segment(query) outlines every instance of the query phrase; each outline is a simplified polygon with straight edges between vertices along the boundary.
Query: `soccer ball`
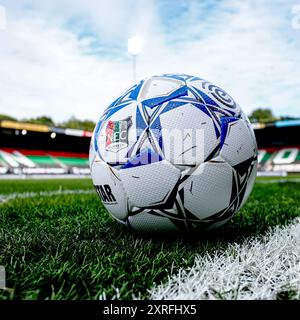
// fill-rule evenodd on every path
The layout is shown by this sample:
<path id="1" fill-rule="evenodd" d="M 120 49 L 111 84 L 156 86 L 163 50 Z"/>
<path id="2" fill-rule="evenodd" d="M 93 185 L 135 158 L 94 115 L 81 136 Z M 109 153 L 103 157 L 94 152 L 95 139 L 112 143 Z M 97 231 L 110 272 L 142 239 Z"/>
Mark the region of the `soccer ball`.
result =
<path id="1" fill-rule="evenodd" d="M 105 111 L 96 126 L 91 140 L 89 160 L 93 183 L 104 206 L 115 219 L 133 229 L 144 232 L 203 231 L 219 227 L 228 221 L 244 204 L 252 190 L 256 175 L 257 161 L 257 146 L 253 130 L 247 117 L 236 102 L 224 90 L 201 78 L 182 74 L 166 74 L 145 79 L 136 84 L 115 100 Z"/>

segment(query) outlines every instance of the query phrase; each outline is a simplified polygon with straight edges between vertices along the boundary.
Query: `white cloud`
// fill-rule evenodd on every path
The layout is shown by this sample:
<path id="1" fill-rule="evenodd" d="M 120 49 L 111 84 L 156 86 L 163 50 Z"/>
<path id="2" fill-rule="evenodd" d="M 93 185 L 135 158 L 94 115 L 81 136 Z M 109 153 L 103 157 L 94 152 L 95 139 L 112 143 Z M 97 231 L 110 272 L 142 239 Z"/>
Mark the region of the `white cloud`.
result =
<path id="1" fill-rule="evenodd" d="M 6 11 L 4 7 L 0 5 L 0 30 L 4 30 L 6 27 Z"/>
<path id="2" fill-rule="evenodd" d="M 294 3 L 278 1 L 271 6 L 267 1 L 241 2 L 230 0 L 222 2 L 215 8 L 204 6 L 205 2 L 189 1 L 187 11 L 173 18 L 172 24 L 167 27 L 163 20 L 164 14 L 155 0 L 143 1 L 103 1 L 63 0 L 59 2 L 48 1 L 38 2 L 29 1 L 10 2 L 6 5 L 8 21 L 6 30 L 0 30 L 1 47 L 0 52 L 0 112 L 10 114 L 19 118 L 48 114 L 56 120 L 63 120 L 73 115 L 82 118 L 97 119 L 108 104 L 124 89 L 131 84 L 131 58 L 126 52 L 127 37 L 136 34 L 144 35 L 145 41 L 144 51 L 138 58 L 138 77 L 169 72 L 181 72 L 199 75 L 217 84 L 227 90 L 247 112 L 259 106 L 272 107 L 276 114 L 299 115 L 298 101 L 300 101 L 299 85 L 300 61 L 299 57 L 300 37 L 291 27 L 291 9 Z"/>
<path id="3" fill-rule="evenodd" d="M 179 55 L 169 54 L 169 65 L 177 66 L 177 70 L 198 74 L 224 87 L 240 104 L 248 112 L 259 106 L 273 107 L 275 114 L 290 114 L 299 115 L 300 107 L 296 104 L 300 97 L 297 89 L 300 85 L 299 73 L 300 69 L 300 61 L 297 48 L 294 44 L 289 42 L 284 32 L 284 25 L 289 28 L 289 20 L 285 19 L 285 15 L 289 10 L 289 6 L 284 6 L 280 13 L 271 11 L 274 10 L 260 1 L 250 3 L 240 2 L 233 5 L 233 1 L 224 3 L 218 14 L 213 14 L 212 18 L 199 22 L 192 12 L 192 18 L 184 17 L 195 22 L 189 27 L 197 31 L 186 30 L 189 33 L 202 34 L 201 39 L 177 44 Z M 229 11 L 233 6 L 236 11 Z M 299 40 L 295 39 L 299 47 L 300 33 Z"/>
<path id="4" fill-rule="evenodd" d="M 44 21 L 36 20 L 32 21 L 12 22 L 6 33 L 2 37 L 6 45 L 0 53 L 0 60 L 5 62 L 0 65 L 0 80 L 2 93 L 0 97 L 1 112 L 11 114 L 19 118 L 43 114 L 51 115 L 56 120 L 65 119 L 73 115 L 83 118 L 97 119 L 111 99 L 115 97 L 120 88 L 129 85 L 127 74 L 126 65 L 117 61 L 113 62 L 104 60 L 100 60 L 93 56 L 81 54 L 86 43 L 79 40 L 72 33 L 55 28 L 48 27 Z M 112 68 L 119 71 L 112 73 Z M 118 82 L 123 78 L 123 83 Z"/>

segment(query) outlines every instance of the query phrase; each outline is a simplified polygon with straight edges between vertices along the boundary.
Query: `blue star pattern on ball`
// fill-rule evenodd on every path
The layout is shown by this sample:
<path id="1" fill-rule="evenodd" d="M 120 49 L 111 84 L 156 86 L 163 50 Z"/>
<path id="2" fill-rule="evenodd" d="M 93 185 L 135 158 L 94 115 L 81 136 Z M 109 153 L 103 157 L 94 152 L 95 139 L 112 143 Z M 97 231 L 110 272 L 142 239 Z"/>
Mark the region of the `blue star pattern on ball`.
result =
<path id="1" fill-rule="evenodd" d="M 221 88 L 201 78 L 184 74 L 165 74 L 144 79 L 127 90 L 106 109 L 95 128 L 91 145 L 91 162 L 92 177 L 97 190 L 109 190 L 109 196 L 102 198 L 103 204 L 118 221 L 136 230 L 143 231 L 181 231 L 206 230 L 223 225 L 239 210 L 249 196 L 256 176 L 257 154 L 256 141 L 248 120 L 238 104 Z M 202 133 L 202 140 L 197 140 L 197 133 Z M 168 135 L 173 129 L 178 135 Z M 103 199 L 114 199 L 114 201 L 103 201 Z"/>

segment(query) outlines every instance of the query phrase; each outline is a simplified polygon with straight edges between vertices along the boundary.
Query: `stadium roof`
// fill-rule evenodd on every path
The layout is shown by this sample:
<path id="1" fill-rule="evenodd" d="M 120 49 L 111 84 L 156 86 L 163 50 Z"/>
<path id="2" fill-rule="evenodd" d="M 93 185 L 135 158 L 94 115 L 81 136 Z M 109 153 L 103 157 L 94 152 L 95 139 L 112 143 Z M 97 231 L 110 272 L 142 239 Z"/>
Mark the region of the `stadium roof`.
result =
<path id="1" fill-rule="evenodd" d="M 0 128 L 14 129 L 17 130 L 24 130 L 40 132 L 55 132 L 55 133 L 81 137 L 92 137 L 92 132 L 84 130 L 77 129 L 65 128 L 51 127 L 46 125 L 27 123 L 8 120 L 0 120 Z M 253 123 L 252 126 L 254 130 L 262 129 L 266 127 L 279 127 L 296 126 L 300 126 L 300 119 L 296 120 L 288 120 L 278 121 L 270 123 Z"/>
<path id="2" fill-rule="evenodd" d="M 296 120 L 288 120 L 278 121 L 270 123 L 253 123 L 252 125 L 253 129 L 257 130 L 258 129 L 262 129 L 266 127 L 281 127 L 296 126 L 300 126 L 300 119 Z"/>
<path id="3" fill-rule="evenodd" d="M 40 132 L 52 132 L 73 136 L 86 137 L 90 137 L 92 136 L 92 132 L 83 130 L 67 128 L 63 128 L 51 127 L 46 125 L 36 124 L 26 123 L 14 121 L 6 120 L 1 120 L 0 123 L 0 128 L 12 129 L 19 130 L 24 130 Z"/>

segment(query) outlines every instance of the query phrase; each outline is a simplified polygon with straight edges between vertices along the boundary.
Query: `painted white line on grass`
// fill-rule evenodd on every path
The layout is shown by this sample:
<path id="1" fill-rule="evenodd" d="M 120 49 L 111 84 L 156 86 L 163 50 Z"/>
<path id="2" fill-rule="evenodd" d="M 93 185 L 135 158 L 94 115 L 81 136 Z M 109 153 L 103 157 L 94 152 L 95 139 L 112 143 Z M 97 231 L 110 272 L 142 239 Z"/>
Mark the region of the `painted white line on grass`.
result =
<path id="1" fill-rule="evenodd" d="M 292 293 L 293 298 L 300 299 L 300 220 L 298 217 L 293 224 L 285 227 L 277 227 L 258 239 L 258 238 L 247 239 L 241 244 L 235 244 L 229 245 L 225 251 L 218 250 L 213 255 L 207 254 L 196 257 L 193 268 L 185 270 L 181 269 L 176 275 L 171 275 L 167 283 L 156 286 L 150 290 L 150 298 L 155 300 L 168 299 L 174 300 L 179 299 L 187 300 L 191 299 L 195 300 L 204 299 L 235 299 L 244 300 L 263 299 L 270 300 L 278 298 L 278 295 L 283 295 L 288 292 Z"/>
<path id="2" fill-rule="evenodd" d="M 76 189 L 78 190 L 67 189 L 63 190 L 59 189 L 60 190 L 50 191 L 33 192 L 21 193 L 13 193 L 6 195 L 1 195 L 0 193 L 0 203 L 6 202 L 12 200 L 19 198 L 23 198 L 42 197 L 46 197 L 58 195 L 64 195 L 85 194 L 96 194 L 94 190 Z"/>

